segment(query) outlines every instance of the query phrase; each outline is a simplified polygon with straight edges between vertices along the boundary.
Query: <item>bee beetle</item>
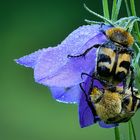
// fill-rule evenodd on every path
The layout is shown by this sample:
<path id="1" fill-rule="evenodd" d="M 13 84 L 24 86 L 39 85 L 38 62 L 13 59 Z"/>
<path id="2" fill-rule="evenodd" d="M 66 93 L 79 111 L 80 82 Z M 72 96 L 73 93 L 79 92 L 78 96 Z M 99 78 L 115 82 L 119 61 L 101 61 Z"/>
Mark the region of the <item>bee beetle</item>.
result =
<path id="1" fill-rule="evenodd" d="M 90 95 L 91 99 L 91 102 L 93 102 L 95 107 L 96 112 L 97 114 L 100 118 L 102 120 L 106 123 L 109 124 L 118 123 L 127 122 L 136 112 L 140 106 L 140 96 L 137 89 L 134 89 L 133 94 L 132 93 L 130 89 L 126 89 L 125 94 L 119 94 L 122 92 L 123 88 L 121 87 L 117 87 L 115 92 L 109 91 L 111 90 L 106 89 L 103 91 L 102 91 L 96 87 L 94 87 Z"/>
<path id="2" fill-rule="evenodd" d="M 112 85 L 112 88 L 116 87 L 119 83 L 123 82 L 123 86 L 125 90 L 126 84 L 126 80 L 128 75 L 131 74 L 131 78 L 130 82 L 129 87 L 133 88 L 133 83 L 134 77 L 133 68 L 131 65 L 132 63 L 133 53 L 134 55 L 133 50 L 131 47 L 133 45 L 134 41 L 133 36 L 128 32 L 124 29 L 119 27 L 112 27 L 112 28 L 105 30 L 107 31 L 102 31 L 103 33 L 107 38 L 107 42 L 106 42 L 102 44 L 96 44 L 87 49 L 84 53 L 81 54 L 76 56 L 68 55 L 68 57 L 80 57 L 85 56 L 88 52 L 94 48 L 98 48 L 97 51 L 97 58 L 95 70 L 92 76 L 94 77 L 98 77 L 101 81 L 104 80 L 109 84 L 107 85 Z"/>
<path id="3" fill-rule="evenodd" d="M 126 31 L 122 28 L 118 27 L 119 28 L 115 27 L 108 29 L 104 34 L 108 37 L 109 41 L 108 42 L 101 45 L 98 50 L 97 58 L 97 62 L 96 69 L 95 71 L 100 78 L 103 79 L 116 86 L 119 83 L 123 81 L 125 85 L 126 78 L 127 76 L 130 72 L 131 70 L 132 77 L 133 79 L 133 69 L 131 65 L 132 62 L 133 52 L 132 48 L 129 48 L 133 45 L 134 41 L 134 40 L 131 34 Z"/>

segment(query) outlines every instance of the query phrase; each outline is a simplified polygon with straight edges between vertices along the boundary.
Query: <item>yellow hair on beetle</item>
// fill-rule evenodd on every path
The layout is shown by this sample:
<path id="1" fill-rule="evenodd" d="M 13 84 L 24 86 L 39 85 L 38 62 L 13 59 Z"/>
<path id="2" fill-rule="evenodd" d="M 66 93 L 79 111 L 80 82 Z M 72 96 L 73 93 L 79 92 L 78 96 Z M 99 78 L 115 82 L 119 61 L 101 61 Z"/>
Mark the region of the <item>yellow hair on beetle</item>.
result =
<path id="1" fill-rule="evenodd" d="M 112 39 L 112 41 L 117 43 L 123 46 L 124 46 L 128 47 L 133 45 L 134 41 L 134 39 L 132 35 L 124 29 L 119 27 L 115 27 L 111 28 L 107 30 L 106 29 L 106 34 L 111 41 Z"/>
<path id="2" fill-rule="evenodd" d="M 109 90 L 110 89 L 104 89 L 104 91 L 101 91 L 99 88 L 95 87 L 92 90 L 91 95 L 90 93 L 91 102 L 93 102 L 95 107 L 95 109 L 97 114 L 100 118 L 102 120 L 106 123 L 108 124 L 117 123 L 127 122 L 136 112 L 140 107 L 140 100 L 138 90 L 134 88 L 133 90 L 133 94 L 132 95 L 131 89 L 126 89 L 125 93 L 123 94 L 122 95 L 123 87 L 121 87 L 117 86 L 115 91 L 114 92 Z"/>

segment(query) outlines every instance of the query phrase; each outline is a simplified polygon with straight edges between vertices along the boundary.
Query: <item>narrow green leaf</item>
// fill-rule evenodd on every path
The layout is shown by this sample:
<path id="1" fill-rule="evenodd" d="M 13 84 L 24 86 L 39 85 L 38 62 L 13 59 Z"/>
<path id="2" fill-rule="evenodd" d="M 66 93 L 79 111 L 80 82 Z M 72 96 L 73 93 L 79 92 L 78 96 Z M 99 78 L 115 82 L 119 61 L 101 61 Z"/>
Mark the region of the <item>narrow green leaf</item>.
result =
<path id="1" fill-rule="evenodd" d="M 105 17 L 98 14 L 91 10 L 84 4 L 84 8 L 89 12 L 94 15 L 98 17 L 111 25 L 114 25 L 112 21 L 106 18 Z"/>
<path id="2" fill-rule="evenodd" d="M 117 20 L 119 13 L 122 2 L 122 0 L 118 0 L 117 5 L 116 17 L 116 21 Z"/>
<path id="3" fill-rule="evenodd" d="M 126 24 L 125 28 L 130 32 L 132 32 L 133 28 L 135 23 L 139 21 L 140 23 L 140 18 L 136 17 L 135 17 L 131 19 L 130 19 L 128 23 Z"/>
<path id="4" fill-rule="evenodd" d="M 117 0 L 119 1 L 115 0 L 113 2 L 112 13 L 111 20 L 116 21 L 117 20 L 120 9 L 122 1 L 123 0 Z"/>
<path id="5" fill-rule="evenodd" d="M 130 0 L 131 11 L 133 16 L 136 16 L 136 13 L 134 0 Z"/>
<path id="6" fill-rule="evenodd" d="M 133 16 L 136 16 L 135 4 L 134 0 L 130 0 L 131 11 Z M 139 40 L 140 40 L 140 35 L 138 23 L 136 22 L 134 26 L 134 28 L 138 35 Z M 140 43 L 140 42 L 139 42 L 139 43 Z"/>
<path id="7" fill-rule="evenodd" d="M 93 21 L 85 19 L 85 23 L 86 22 L 89 24 L 101 24 L 101 22 L 95 21 Z"/>
<path id="8" fill-rule="evenodd" d="M 115 20 L 115 16 L 116 8 L 117 0 L 113 0 L 112 11 L 111 20 L 115 21 L 113 20 Z"/>
<path id="9" fill-rule="evenodd" d="M 131 13 L 128 5 L 128 1 L 126 0 L 125 1 L 125 2 L 127 13 L 128 16 L 131 16 Z"/>
<path id="10" fill-rule="evenodd" d="M 109 11 L 108 4 L 108 0 L 102 0 L 103 8 L 104 17 L 108 19 L 110 19 Z"/>

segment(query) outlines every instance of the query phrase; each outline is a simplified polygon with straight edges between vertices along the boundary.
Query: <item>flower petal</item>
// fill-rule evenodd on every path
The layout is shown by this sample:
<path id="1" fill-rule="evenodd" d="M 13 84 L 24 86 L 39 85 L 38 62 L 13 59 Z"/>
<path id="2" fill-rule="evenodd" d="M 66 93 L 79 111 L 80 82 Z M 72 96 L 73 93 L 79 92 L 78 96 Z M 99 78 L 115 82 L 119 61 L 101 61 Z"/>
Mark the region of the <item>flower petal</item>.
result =
<path id="1" fill-rule="evenodd" d="M 85 97 L 84 94 L 82 94 L 80 99 L 79 108 L 79 120 L 80 126 L 83 127 L 81 128 L 86 127 L 90 125 L 94 124 L 94 117 L 91 110 L 88 105 Z"/>
<path id="2" fill-rule="evenodd" d="M 34 73 L 35 81 L 45 85 L 52 86 L 58 86 L 57 81 L 55 85 L 56 78 L 53 77 L 57 74 L 58 80 L 60 80 L 59 76 L 63 76 L 62 80 L 65 80 L 63 81 L 59 81 L 60 83 L 64 83 L 68 77 L 68 73 L 72 73 L 70 74 L 73 75 L 73 81 L 65 83 L 65 87 L 68 87 L 74 85 L 74 83 L 78 83 L 81 82 L 80 74 L 81 72 L 85 72 L 90 73 L 88 72 L 94 69 L 95 59 L 96 58 L 95 53 L 96 51 L 90 55 L 89 56 L 88 60 L 89 62 L 85 61 L 82 59 L 81 63 L 84 65 L 80 67 L 80 68 L 76 70 L 77 66 L 78 67 L 77 63 L 71 62 L 69 62 L 74 60 L 66 58 L 69 54 L 72 55 L 80 54 L 84 52 L 88 48 L 94 45 L 95 44 L 102 44 L 105 40 L 106 42 L 106 38 L 104 35 L 101 31 L 101 29 L 104 30 L 110 27 L 106 26 L 102 26 L 102 29 L 100 25 L 85 25 L 87 26 L 82 26 L 77 29 L 70 34 L 61 44 L 56 47 L 52 48 L 50 47 L 46 49 L 43 49 L 29 55 L 23 57 L 15 61 L 17 62 L 17 63 L 25 66 L 34 68 Z M 60 88 L 64 85 L 59 84 Z M 71 71 L 70 69 L 73 65 L 73 69 Z M 64 66 L 65 72 L 63 69 Z M 68 66 L 72 64 L 72 66 Z"/>
<path id="3" fill-rule="evenodd" d="M 55 75 L 55 73 L 59 70 L 66 64 L 69 59 L 66 57 L 70 54 L 73 54 L 77 52 L 82 48 L 83 48 L 84 44 L 86 44 L 89 40 L 95 36 L 100 33 L 99 28 L 101 26 L 97 25 L 88 25 L 80 27 L 74 31 L 59 45 L 55 47 L 48 50 L 48 49 L 44 51 L 44 52 L 38 60 L 38 62 L 36 66 L 34 71 L 35 73 L 35 77 L 36 81 L 40 80 L 41 79 L 48 78 Z"/>
<path id="4" fill-rule="evenodd" d="M 89 91 L 93 89 L 90 89 L 91 82 L 91 78 L 89 76 L 86 81 L 82 86 L 85 91 L 85 93 L 83 93 L 82 91 L 80 100 L 79 105 L 79 118 L 81 127 L 84 127 L 94 124 L 94 122 L 98 122 L 101 127 L 106 128 L 111 128 L 119 125 L 117 124 L 106 124 L 104 121 L 100 120 L 101 119 L 97 116 L 96 115 L 98 114 L 92 114 L 95 112 L 92 112 L 90 107 L 87 103 L 86 97 L 85 95 L 86 93 L 88 97 L 91 92 L 92 91 Z M 94 80 L 93 83 L 93 87 L 91 88 L 96 87 L 97 87 L 102 90 L 103 86 L 102 85 L 98 80 Z M 93 107 L 94 109 L 94 105 L 93 103 Z"/>
<path id="5" fill-rule="evenodd" d="M 64 55 L 65 51 L 63 48 L 61 51 L 61 47 L 57 46 L 59 47 L 49 48 L 42 53 L 42 54 L 38 60 L 34 70 L 34 77 L 36 82 L 37 80 L 37 82 L 41 80 L 41 79 L 48 78 L 55 74 L 65 63 L 66 65 L 67 60 L 68 60 L 66 56 Z"/>
<path id="6" fill-rule="evenodd" d="M 101 127 L 106 128 L 110 128 L 118 126 L 118 124 L 107 124 L 103 121 L 100 121 L 99 124 Z"/>
<path id="7" fill-rule="evenodd" d="M 78 86 L 68 87 L 70 88 L 56 87 L 51 87 L 50 89 L 52 93 L 53 98 L 60 102 L 67 103 L 78 103 L 79 101 L 80 96 L 81 92 L 81 90 L 79 86 L 78 84 Z"/>
<path id="8" fill-rule="evenodd" d="M 95 49 L 94 49 L 89 53 L 88 53 L 86 57 L 74 58 L 69 60 L 66 65 L 63 66 L 54 76 L 50 77 L 43 77 L 45 76 L 40 77 L 43 72 L 44 71 L 39 72 L 41 73 L 40 75 L 38 70 L 37 72 L 38 74 L 36 75 L 35 73 L 35 78 L 36 82 L 40 83 L 47 86 L 51 86 L 64 87 L 70 87 L 74 85 L 76 85 L 82 82 L 81 73 L 90 73 L 91 69 L 93 72 L 95 67 L 96 56 Z M 45 71 L 44 73 L 46 73 Z M 38 79 L 39 78 L 41 79 Z"/>
<path id="9" fill-rule="evenodd" d="M 96 55 L 95 54 L 96 52 L 94 48 L 91 55 L 89 55 L 88 62 L 83 60 L 83 57 L 81 61 L 81 62 L 84 65 L 79 68 L 79 69 L 76 68 L 80 66 L 78 64 L 80 61 L 81 60 L 77 60 L 78 62 L 78 63 L 74 63 L 75 59 L 74 60 L 70 59 L 67 58 L 68 55 L 74 55 L 83 53 L 87 49 L 95 44 L 101 44 L 107 40 L 103 33 L 101 32 L 101 28 L 102 30 L 110 27 L 106 26 L 103 26 L 102 29 L 100 25 L 85 25 L 87 26 L 82 26 L 77 29 L 70 34 L 61 44 L 56 47 L 52 48 L 50 47 L 46 49 L 43 49 L 29 55 L 16 60 L 17 63 L 25 66 L 34 68 L 34 73 L 35 81 L 42 84 L 50 86 L 58 86 L 62 87 L 61 83 L 65 83 L 67 79 L 69 74 L 67 73 L 71 73 L 72 76 L 73 74 L 73 81 L 69 82 L 68 84 L 68 82 L 63 86 L 67 87 L 72 86 L 76 83 L 82 82 L 81 81 L 80 74 L 81 72 L 85 72 L 89 73 L 90 71 L 94 69 Z M 54 83 L 59 80 L 60 84 L 56 84 L 59 82 Z M 64 78 L 58 78 L 62 76 Z M 70 68 L 73 66 L 72 70 Z M 71 64 L 72 62 L 72 66 L 70 66 Z M 58 75 L 57 76 L 57 77 L 54 76 Z"/>
<path id="10" fill-rule="evenodd" d="M 70 55 L 76 55 L 81 54 L 87 50 L 87 49 L 96 44 L 101 44 L 105 42 L 106 41 L 106 37 L 101 33 L 99 33 L 95 36 L 94 36 L 85 43 L 82 47 L 80 46 L 75 46 L 76 42 L 74 45 L 73 43 L 74 49 L 72 50 L 70 52 L 70 50 L 66 48 L 70 45 L 68 43 L 67 46 L 62 48 L 60 47 L 56 48 L 57 52 L 57 53 L 51 54 L 53 53 L 48 54 L 48 52 L 43 54 L 38 61 L 38 62 L 35 68 L 34 73 L 35 81 L 44 85 L 49 86 L 53 86 L 68 87 L 81 83 L 82 79 L 81 78 L 81 74 L 82 72 L 87 73 L 91 73 L 89 72 L 94 71 L 96 62 L 96 50 L 98 49 L 93 49 L 88 53 L 87 53 L 85 57 L 71 58 L 68 59 L 67 56 Z M 78 39 L 77 42 L 81 42 L 81 38 Z M 75 47 L 76 48 L 78 49 L 75 50 Z"/>
<path id="11" fill-rule="evenodd" d="M 79 104 L 79 118 L 80 126 L 82 127 L 86 127 L 90 125 L 95 124 L 93 123 L 99 121 L 99 117 L 96 115 L 96 111 L 94 115 L 94 112 L 92 112 L 92 108 L 94 108 L 94 106 L 92 103 L 92 107 L 91 109 L 87 102 L 86 95 L 89 96 L 89 95 L 91 91 L 90 92 L 91 88 L 90 90 L 91 83 L 91 79 L 89 76 L 86 81 L 82 86 L 85 91 L 84 92 L 82 91 Z M 102 86 L 99 81 L 95 80 L 94 81 L 93 86 L 95 86 L 99 88 L 102 88 Z"/>
<path id="12" fill-rule="evenodd" d="M 35 52 L 28 55 L 27 55 L 15 60 L 16 62 L 17 63 L 26 67 L 29 67 L 34 68 L 36 64 L 38 59 L 44 51 L 45 50 L 47 49 L 41 49 L 43 50 L 39 50 Z"/>

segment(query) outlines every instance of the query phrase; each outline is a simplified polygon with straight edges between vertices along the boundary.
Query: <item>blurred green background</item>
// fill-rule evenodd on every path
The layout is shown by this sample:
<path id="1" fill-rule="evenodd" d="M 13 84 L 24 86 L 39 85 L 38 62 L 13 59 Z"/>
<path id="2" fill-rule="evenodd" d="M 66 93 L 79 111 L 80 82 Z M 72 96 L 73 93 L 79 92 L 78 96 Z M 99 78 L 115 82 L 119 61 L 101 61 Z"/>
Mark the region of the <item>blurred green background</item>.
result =
<path id="1" fill-rule="evenodd" d="M 95 11 L 102 14 L 102 8 L 101 1 L 87 0 L 88 1 L 74 0 L 67 1 L 65 0 L 45 0 L 47 1 L 39 0 L 10 0 L 8 1 L 0 1 L 0 64 L 1 62 L 0 71 L 0 135 L 0 140 L 49 140 L 47 139 L 55 140 L 59 139 L 64 140 L 83 140 L 87 139 L 98 140 L 103 140 L 105 139 L 114 140 L 114 129 L 106 129 L 100 128 L 97 124 L 86 128 L 80 128 L 78 120 L 77 105 L 70 105 L 56 102 L 51 96 L 47 88 L 34 82 L 32 69 L 28 69 L 16 64 L 13 60 L 42 48 L 50 46 L 54 46 L 61 42 L 66 36 L 81 25 L 86 24 L 84 21 L 85 18 L 96 20 L 96 18 L 88 13 L 83 7 L 84 2 Z M 139 131 L 140 127 L 139 123 L 140 111 L 133 118 L 136 129 L 136 132 L 139 140 L 140 136 Z M 127 132 L 128 134 L 127 124 L 121 124 L 121 130 L 123 134 L 122 137 L 127 139 Z M 122 17 L 126 15 L 124 2 L 121 8 Z M 139 0 L 135 0 L 137 9 L 139 8 L 140 2 Z M 140 16 L 139 10 L 137 13 Z M 111 6 L 111 0 L 110 1 Z"/>

